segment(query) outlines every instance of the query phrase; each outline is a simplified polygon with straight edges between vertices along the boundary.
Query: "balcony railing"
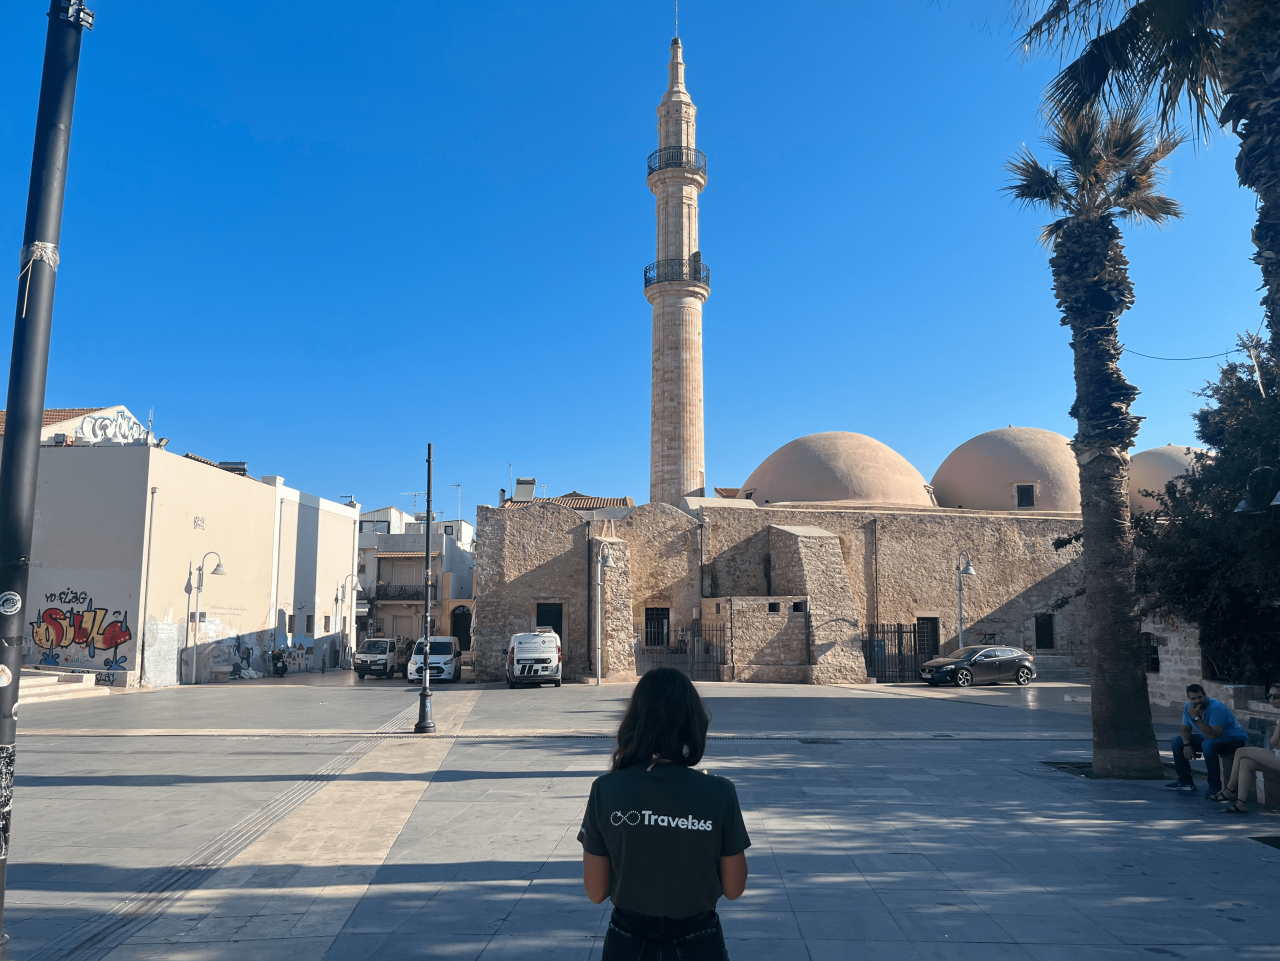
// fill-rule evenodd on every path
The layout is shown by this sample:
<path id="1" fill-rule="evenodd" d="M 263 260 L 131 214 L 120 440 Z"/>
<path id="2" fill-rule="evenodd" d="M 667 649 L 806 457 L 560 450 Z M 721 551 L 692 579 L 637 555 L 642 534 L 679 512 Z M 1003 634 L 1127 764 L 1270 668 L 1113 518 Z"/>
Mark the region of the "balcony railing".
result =
<path id="1" fill-rule="evenodd" d="M 422 601 L 424 596 L 424 586 L 420 584 L 412 585 L 377 585 L 376 600 L 405 601 Z"/>
<path id="2" fill-rule="evenodd" d="M 710 275 L 709 268 L 699 260 L 665 260 L 648 265 L 644 271 L 644 285 L 647 289 L 651 284 L 670 281 L 697 283 L 709 289 Z"/>
<path id="3" fill-rule="evenodd" d="M 706 156 L 702 151 L 684 146 L 676 145 L 672 146 L 661 147 L 650 154 L 647 161 L 648 173 L 652 173 L 660 169 L 675 167 L 693 169 L 706 172 Z"/>

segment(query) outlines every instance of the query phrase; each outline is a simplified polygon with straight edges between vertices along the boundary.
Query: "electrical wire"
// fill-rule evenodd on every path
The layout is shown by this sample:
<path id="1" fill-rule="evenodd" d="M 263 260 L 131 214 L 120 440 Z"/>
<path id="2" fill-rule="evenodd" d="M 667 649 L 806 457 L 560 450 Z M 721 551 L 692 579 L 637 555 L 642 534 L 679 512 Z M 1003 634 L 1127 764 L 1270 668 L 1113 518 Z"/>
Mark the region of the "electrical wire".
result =
<path id="1" fill-rule="evenodd" d="M 1140 352 L 1128 347 L 1121 348 L 1126 353 L 1132 353 L 1136 357 L 1146 357 L 1148 361 L 1208 361 L 1215 357 L 1228 357 L 1235 353 L 1244 353 L 1244 347 L 1239 347 L 1219 353 L 1205 353 L 1198 357 L 1157 357 L 1153 354 Z"/>

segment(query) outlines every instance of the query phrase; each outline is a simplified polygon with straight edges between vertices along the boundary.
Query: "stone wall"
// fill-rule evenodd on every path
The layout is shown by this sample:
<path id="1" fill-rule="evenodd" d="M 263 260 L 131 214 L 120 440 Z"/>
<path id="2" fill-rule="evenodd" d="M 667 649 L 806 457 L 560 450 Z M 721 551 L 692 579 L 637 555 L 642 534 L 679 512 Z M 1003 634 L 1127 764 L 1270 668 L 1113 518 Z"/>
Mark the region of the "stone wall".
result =
<path id="1" fill-rule="evenodd" d="M 587 525 L 574 511 L 557 503 L 537 503 L 518 509 L 477 507 L 476 598 L 472 631 L 476 675 L 478 680 L 499 680 L 504 676 L 507 645 L 512 634 L 532 630 L 537 602 L 563 604 L 563 648 L 565 676 L 572 677 L 590 673 L 588 654 L 592 642 L 587 597 L 589 573 Z"/>
<path id="2" fill-rule="evenodd" d="M 817 527 L 837 536 L 852 598 L 851 616 L 859 623 L 914 623 L 916 616 L 938 616 L 943 645 L 954 648 L 958 623 L 955 584 L 956 558 L 961 550 L 969 550 L 977 573 L 965 581 L 965 633 L 995 633 L 995 642 L 1035 651 L 1035 614 L 1053 613 L 1055 630 L 1054 654 L 1071 656 L 1076 664 L 1085 665 L 1087 648 L 1082 599 L 1073 599 L 1083 583 L 1078 544 L 1055 552 L 1052 541 L 1080 529 L 1078 517 L 1024 512 L 878 509 L 742 510 L 704 505 L 696 512 L 705 520 L 703 553 L 709 594 L 759 596 L 778 589 L 768 527 Z"/>
<path id="3" fill-rule="evenodd" d="M 1203 685 L 1198 629 L 1192 624 L 1180 622 L 1176 617 L 1146 617 L 1141 626 L 1142 631 L 1154 636 L 1159 653 L 1159 671 L 1147 673 L 1148 694 L 1151 703 L 1165 707 L 1184 704 L 1187 699 L 1185 688 L 1188 684 L 1199 683 Z"/>
<path id="4" fill-rule="evenodd" d="M 836 535 L 812 525 L 774 526 L 769 528 L 771 574 L 775 591 L 807 596 L 810 679 L 819 684 L 866 683 L 867 677 L 861 644 L 860 622 L 840 541 Z"/>
<path id="5" fill-rule="evenodd" d="M 808 600 L 802 596 L 776 596 L 736 597 L 719 599 L 723 613 L 720 617 L 707 613 L 707 624 L 722 623 L 729 625 L 729 647 L 726 658 L 727 676 L 730 680 L 764 682 L 805 683 L 810 681 L 808 614 L 803 610 Z M 776 605 L 777 611 L 769 612 L 770 605 Z M 797 612 L 792 609 L 797 605 L 802 609 Z"/>
<path id="6" fill-rule="evenodd" d="M 669 608 L 673 633 L 677 626 L 687 625 L 701 608 L 701 535 L 699 522 L 683 511 L 664 503 L 651 503 L 636 508 L 623 519 L 610 524 L 600 521 L 592 522 L 593 532 L 606 529 L 629 544 L 631 579 L 630 586 L 634 634 L 643 634 L 646 608 Z"/>

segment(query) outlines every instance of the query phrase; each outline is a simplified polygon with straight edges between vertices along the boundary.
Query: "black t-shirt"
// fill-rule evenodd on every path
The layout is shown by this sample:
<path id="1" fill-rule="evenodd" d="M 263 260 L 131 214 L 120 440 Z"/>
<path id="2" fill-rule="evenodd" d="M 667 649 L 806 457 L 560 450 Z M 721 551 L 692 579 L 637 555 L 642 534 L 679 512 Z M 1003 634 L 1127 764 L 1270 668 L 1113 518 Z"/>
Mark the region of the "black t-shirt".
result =
<path id="1" fill-rule="evenodd" d="M 678 919 L 712 911 L 723 892 L 719 873 L 720 858 L 740 854 L 750 843 L 732 781 L 668 762 L 652 766 L 640 763 L 594 780 L 578 839 L 588 853 L 610 858 L 610 897 L 615 906 L 642 914 Z"/>

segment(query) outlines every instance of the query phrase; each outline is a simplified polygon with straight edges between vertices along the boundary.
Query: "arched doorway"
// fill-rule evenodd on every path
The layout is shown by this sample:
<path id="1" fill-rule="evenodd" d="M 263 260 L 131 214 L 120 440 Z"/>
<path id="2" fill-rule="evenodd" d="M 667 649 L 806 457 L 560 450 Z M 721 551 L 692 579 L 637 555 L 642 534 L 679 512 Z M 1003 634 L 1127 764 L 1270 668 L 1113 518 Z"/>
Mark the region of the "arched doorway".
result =
<path id="1" fill-rule="evenodd" d="M 471 633 L 472 613 L 468 608 L 461 606 L 456 608 L 452 611 L 451 622 L 451 635 L 458 639 L 461 650 L 466 651 L 470 650 L 471 644 Z"/>

